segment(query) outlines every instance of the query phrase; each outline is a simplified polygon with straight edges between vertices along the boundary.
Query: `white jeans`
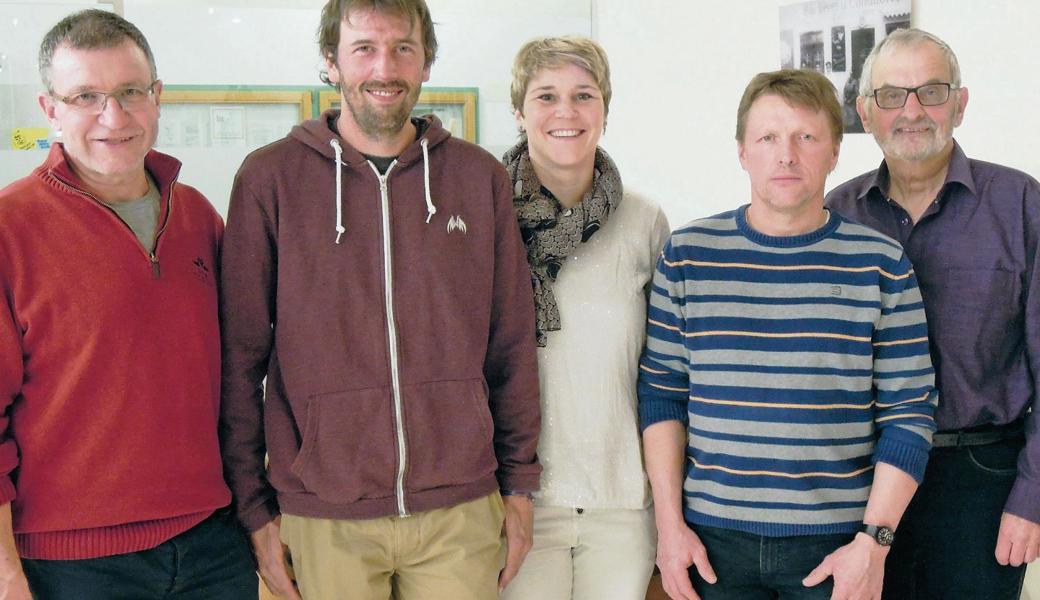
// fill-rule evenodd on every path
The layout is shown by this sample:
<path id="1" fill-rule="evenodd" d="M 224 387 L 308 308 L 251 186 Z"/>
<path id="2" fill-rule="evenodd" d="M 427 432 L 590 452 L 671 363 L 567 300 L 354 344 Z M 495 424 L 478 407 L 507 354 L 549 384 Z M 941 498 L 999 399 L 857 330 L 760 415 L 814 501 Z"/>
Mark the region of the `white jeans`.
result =
<path id="1" fill-rule="evenodd" d="M 535 507 L 533 546 L 518 574 L 500 597 L 504 600 L 644 600 L 654 565 L 656 549 L 656 532 L 652 509 L 638 510 L 603 510 L 554 507 Z"/>

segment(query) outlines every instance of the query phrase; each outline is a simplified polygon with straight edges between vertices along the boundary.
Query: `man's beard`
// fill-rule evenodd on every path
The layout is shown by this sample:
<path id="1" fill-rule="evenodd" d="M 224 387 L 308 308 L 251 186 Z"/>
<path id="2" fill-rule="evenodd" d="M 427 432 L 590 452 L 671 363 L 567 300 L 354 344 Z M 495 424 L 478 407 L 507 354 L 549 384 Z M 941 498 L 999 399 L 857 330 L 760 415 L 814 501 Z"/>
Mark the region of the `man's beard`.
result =
<path id="1" fill-rule="evenodd" d="M 417 101 L 421 88 L 414 88 L 402 80 L 393 80 L 388 82 L 370 81 L 361 84 L 349 94 L 344 94 L 345 103 L 359 129 L 367 136 L 374 139 L 386 139 L 398 134 L 410 117 L 411 111 Z M 366 94 L 368 90 L 389 89 L 395 88 L 403 90 L 403 99 L 395 106 L 381 108 L 373 106 L 367 99 Z"/>
<path id="2" fill-rule="evenodd" d="M 941 153 L 952 137 L 949 132 L 943 132 L 933 120 L 926 118 L 914 123 L 898 122 L 894 124 L 888 136 L 884 140 L 875 135 L 876 140 L 884 154 L 898 160 L 909 161 L 920 161 L 928 159 Z M 931 137 L 922 145 L 909 145 L 907 140 L 899 140 L 901 135 L 895 131 L 900 128 L 915 126 L 929 127 L 931 131 Z"/>

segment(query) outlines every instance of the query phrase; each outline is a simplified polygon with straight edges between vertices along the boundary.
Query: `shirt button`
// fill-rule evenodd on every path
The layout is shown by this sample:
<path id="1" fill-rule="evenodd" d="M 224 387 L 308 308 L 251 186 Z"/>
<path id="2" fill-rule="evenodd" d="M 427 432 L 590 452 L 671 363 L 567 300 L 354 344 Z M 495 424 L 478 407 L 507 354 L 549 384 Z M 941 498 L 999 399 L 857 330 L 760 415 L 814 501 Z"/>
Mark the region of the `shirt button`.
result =
<path id="1" fill-rule="evenodd" d="M 909 223 L 909 218 L 905 217 L 901 219 L 901 223 L 904 225 L 910 224 Z"/>
<path id="2" fill-rule="evenodd" d="M 576 513 L 580 515 L 583 514 L 584 510 L 583 508 L 576 508 Z"/>
<path id="3" fill-rule="evenodd" d="M 566 217 L 571 216 L 573 210 L 568 208 L 562 212 L 562 215 Z"/>

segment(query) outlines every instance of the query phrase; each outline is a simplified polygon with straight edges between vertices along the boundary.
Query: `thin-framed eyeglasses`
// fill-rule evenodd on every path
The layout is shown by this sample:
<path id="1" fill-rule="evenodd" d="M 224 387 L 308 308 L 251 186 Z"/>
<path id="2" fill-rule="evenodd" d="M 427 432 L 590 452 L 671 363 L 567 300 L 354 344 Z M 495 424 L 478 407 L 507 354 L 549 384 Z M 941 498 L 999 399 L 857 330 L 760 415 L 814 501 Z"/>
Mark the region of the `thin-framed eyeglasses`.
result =
<path id="1" fill-rule="evenodd" d="M 90 115 L 99 115 L 105 110 L 109 99 L 114 99 L 124 111 L 132 112 L 148 106 L 155 91 L 155 87 L 159 80 L 156 80 L 146 87 L 129 86 L 106 92 L 88 90 L 67 96 L 61 96 L 51 92 L 50 95 L 55 99 L 65 104 L 75 111 Z"/>
<path id="2" fill-rule="evenodd" d="M 891 86 L 887 86 L 875 89 L 871 94 L 879 108 L 886 109 L 898 109 L 904 106 L 910 93 L 915 93 L 920 106 L 937 106 L 946 103 L 949 99 L 951 92 L 960 88 L 945 83 L 932 83 L 910 88 Z"/>

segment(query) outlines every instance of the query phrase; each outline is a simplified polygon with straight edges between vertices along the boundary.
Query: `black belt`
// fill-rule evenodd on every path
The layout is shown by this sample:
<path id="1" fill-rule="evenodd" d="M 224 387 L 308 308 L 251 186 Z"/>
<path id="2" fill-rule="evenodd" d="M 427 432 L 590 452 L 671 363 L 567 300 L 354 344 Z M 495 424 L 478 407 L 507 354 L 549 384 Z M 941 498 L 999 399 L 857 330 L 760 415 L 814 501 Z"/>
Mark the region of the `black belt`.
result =
<path id="1" fill-rule="evenodd" d="M 1011 423 L 1003 425 L 990 425 L 956 431 L 936 432 L 932 439 L 932 446 L 936 448 L 973 446 L 986 445 L 1006 440 L 1024 437 L 1023 420 L 1019 419 Z"/>

